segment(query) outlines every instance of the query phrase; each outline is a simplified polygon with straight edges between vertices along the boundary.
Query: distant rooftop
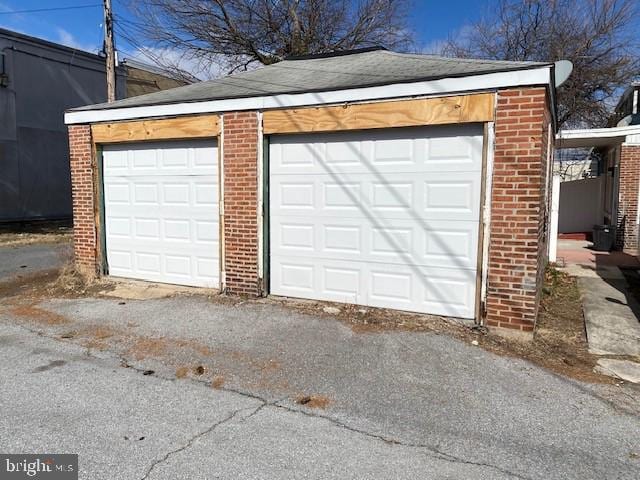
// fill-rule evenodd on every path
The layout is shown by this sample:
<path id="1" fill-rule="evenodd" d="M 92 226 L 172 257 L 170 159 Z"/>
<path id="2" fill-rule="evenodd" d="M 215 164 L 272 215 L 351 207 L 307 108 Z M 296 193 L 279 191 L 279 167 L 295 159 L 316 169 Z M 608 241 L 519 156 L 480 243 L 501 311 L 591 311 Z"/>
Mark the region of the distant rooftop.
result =
<path id="1" fill-rule="evenodd" d="M 120 65 L 126 66 L 168 77 L 177 77 L 177 73 L 181 73 L 179 80 L 181 80 L 185 83 L 194 83 L 186 80 L 194 77 L 187 72 L 183 71 L 171 71 L 170 69 L 164 68 L 160 66 L 148 64 L 148 63 L 131 58 L 124 58 L 120 63 Z"/>
<path id="2" fill-rule="evenodd" d="M 550 65 L 550 63 L 483 60 L 449 58 L 430 55 L 397 53 L 380 48 L 370 48 L 351 51 L 288 58 L 278 63 L 253 70 L 213 80 L 107 103 L 76 108 L 72 111 L 96 110 L 241 98 L 338 90 L 440 79 L 530 69 Z"/>

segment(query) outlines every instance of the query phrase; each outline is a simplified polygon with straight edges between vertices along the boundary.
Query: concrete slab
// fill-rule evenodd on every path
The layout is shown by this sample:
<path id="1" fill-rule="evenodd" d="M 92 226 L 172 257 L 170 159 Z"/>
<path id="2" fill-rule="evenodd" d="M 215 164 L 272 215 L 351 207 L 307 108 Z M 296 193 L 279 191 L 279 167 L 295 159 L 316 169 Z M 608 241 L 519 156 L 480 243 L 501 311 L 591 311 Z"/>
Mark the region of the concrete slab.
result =
<path id="1" fill-rule="evenodd" d="M 605 359 L 600 359 L 597 363 L 596 371 L 603 374 L 624 380 L 633 383 L 640 383 L 640 363 L 627 360 L 611 359 L 607 358 Z"/>
<path id="2" fill-rule="evenodd" d="M 559 269 L 573 276 L 580 278 L 598 278 L 614 280 L 624 280 L 624 276 L 620 269 L 616 266 L 598 265 L 569 264 L 565 267 Z"/>
<path id="3" fill-rule="evenodd" d="M 632 297 L 625 294 L 627 287 L 626 280 L 608 280 L 598 277 L 583 277 L 578 278 L 578 285 L 582 296 L 586 330 L 590 353 L 601 355 L 626 355 L 635 356 L 640 355 L 640 324 L 633 310 L 640 311 L 640 308 Z"/>
<path id="4" fill-rule="evenodd" d="M 131 280 L 127 279 L 117 279 L 109 278 L 106 283 L 110 286 L 98 293 L 102 295 L 117 298 L 132 300 L 145 300 L 166 298 L 179 294 L 187 294 L 196 293 L 200 295 L 206 294 L 208 290 L 167 284 L 162 284 Z M 218 292 L 211 291 L 212 295 Z"/>

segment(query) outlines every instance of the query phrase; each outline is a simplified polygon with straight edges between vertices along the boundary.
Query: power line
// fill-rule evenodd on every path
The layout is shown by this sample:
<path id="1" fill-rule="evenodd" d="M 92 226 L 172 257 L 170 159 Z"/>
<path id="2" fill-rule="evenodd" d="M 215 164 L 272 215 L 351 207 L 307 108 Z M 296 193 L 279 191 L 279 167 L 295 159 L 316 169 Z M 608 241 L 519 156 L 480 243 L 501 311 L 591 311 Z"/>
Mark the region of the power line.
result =
<path id="1" fill-rule="evenodd" d="M 4 11 L 0 12 L 0 15 L 20 14 L 27 13 L 33 13 L 53 11 L 67 10 L 78 9 L 83 9 L 87 8 L 100 7 L 103 5 L 101 4 L 89 4 L 87 5 L 83 5 L 60 7 L 56 7 L 36 9 L 26 10 L 20 10 Z"/>

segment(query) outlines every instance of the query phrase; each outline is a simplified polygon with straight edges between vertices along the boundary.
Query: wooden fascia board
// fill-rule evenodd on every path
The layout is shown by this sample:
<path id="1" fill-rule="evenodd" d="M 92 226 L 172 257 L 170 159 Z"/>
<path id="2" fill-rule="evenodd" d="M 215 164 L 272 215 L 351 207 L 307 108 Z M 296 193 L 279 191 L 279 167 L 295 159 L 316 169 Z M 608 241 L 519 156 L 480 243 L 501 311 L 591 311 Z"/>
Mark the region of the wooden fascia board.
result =
<path id="1" fill-rule="evenodd" d="M 122 143 L 127 142 L 209 138 L 217 137 L 220 132 L 220 119 L 218 115 L 200 115 L 196 116 L 185 116 L 163 119 L 93 124 L 91 128 L 93 142 L 97 144 Z"/>
<path id="2" fill-rule="evenodd" d="M 494 120 L 494 93 L 476 94 L 370 103 L 350 104 L 335 106 L 298 108 L 294 109 L 268 110 L 263 113 L 263 128 L 265 134 L 273 134 L 353 130 L 465 123 L 485 122 Z"/>

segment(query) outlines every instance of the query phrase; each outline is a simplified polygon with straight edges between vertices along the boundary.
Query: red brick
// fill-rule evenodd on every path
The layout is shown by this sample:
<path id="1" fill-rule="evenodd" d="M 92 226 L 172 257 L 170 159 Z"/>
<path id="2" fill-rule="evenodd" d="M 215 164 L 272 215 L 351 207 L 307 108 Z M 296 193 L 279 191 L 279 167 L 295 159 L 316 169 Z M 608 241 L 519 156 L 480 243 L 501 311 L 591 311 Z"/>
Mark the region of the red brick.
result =
<path id="1" fill-rule="evenodd" d="M 547 177 L 547 140 L 550 115 L 545 88 L 525 88 L 499 91 L 495 124 L 495 145 L 491 200 L 492 211 L 489 252 L 489 264 L 485 322 L 489 326 L 527 331 L 533 330 L 537 313 L 542 282 L 546 252 L 546 214 L 549 200 L 546 188 L 550 181 Z"/>
<path id="2" fill-rule="evenodd" d="M 224 215 L 226 291 L 235 294 L 255 296 L 260 294 L 258 275 L 258 160 L 258 116 L 256 112 L 224 113 L 223 121 L 224 135 Z"/>
<path id="3" fill-rule="evenodd" d="M 93 168 L 92 155 L 91 130 L 89 125 L 70 125 L 68 129 L 70 150 L 70 164 L 72 188 L 74 227 L 74 261 L 79 271 L 89 275 L 95 275 L 97 268 L 96 231 L 95 227 L 94 206 Z"/>
<path id="4" fill-rule="evenodd" d="M 617 223 L 616 244 L 617 248 L 632 251 L 635 256 L 638 248 L 638 228 L 636 222 L 638 211 L 638 201 L 640 177 L 640 145 L 627 145 L 623 144 L 620 148 L 620 167 L 619 176 L 620 180 L 619 191 L 619 203 Z"/>

